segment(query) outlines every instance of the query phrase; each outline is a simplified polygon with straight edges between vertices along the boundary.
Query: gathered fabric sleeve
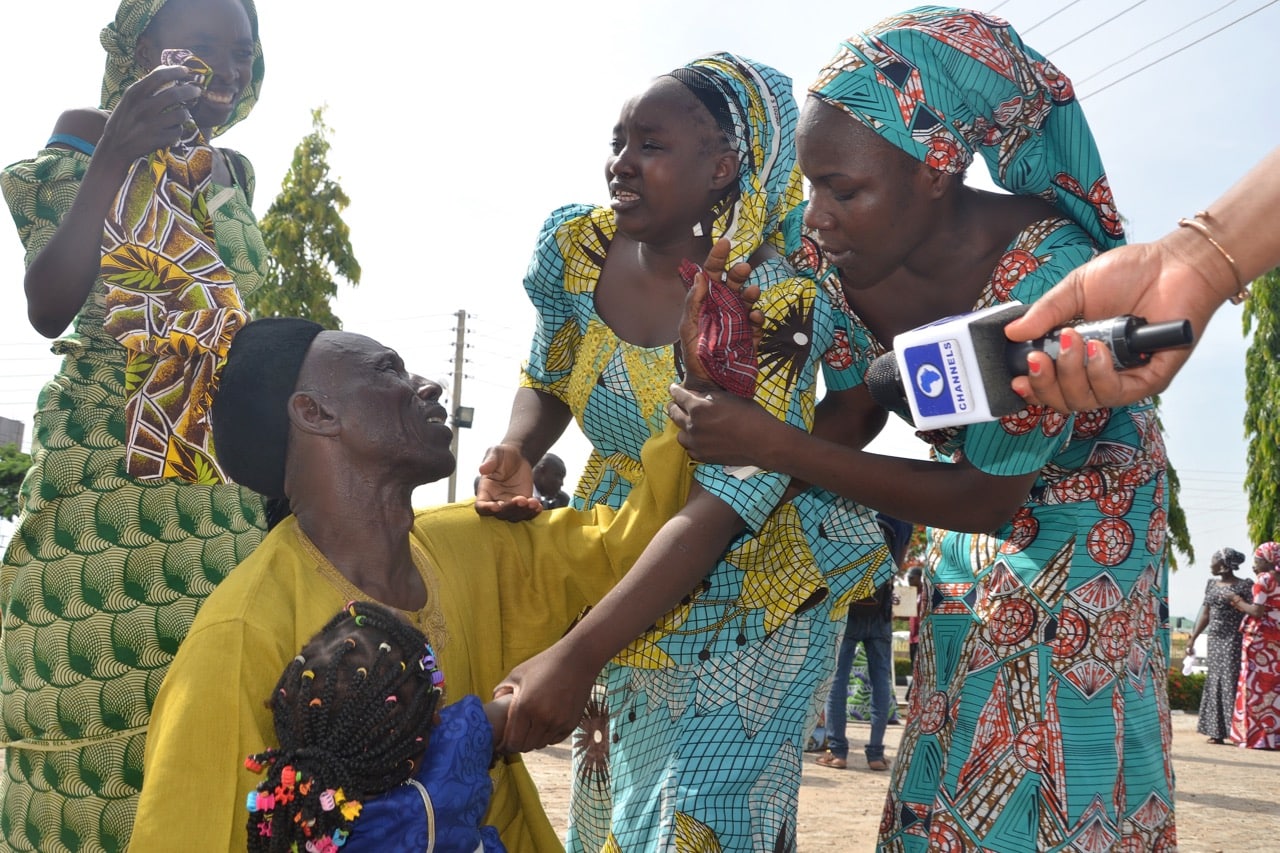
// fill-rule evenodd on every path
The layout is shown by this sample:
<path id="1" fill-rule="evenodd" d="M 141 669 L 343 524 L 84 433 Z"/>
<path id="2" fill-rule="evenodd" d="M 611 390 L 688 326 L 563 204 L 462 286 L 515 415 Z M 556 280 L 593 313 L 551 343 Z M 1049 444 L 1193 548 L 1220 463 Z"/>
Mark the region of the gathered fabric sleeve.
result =
<path id="1" fill-rule="evenodd" d="M 440 572 L 450 603 L 466 602 L 470 624 L 485 626 L 484 647 L 471 649 L 472 661 L 480 661 L 471 689 L 483 696 L 515 666 L 547 648 L 563 636 L 586 607 L 595 605 L 636 562 L 660 527 L 686 503 L 693 465 L 678 441 L 678 430 L 672 425 L 646 443 L 641 454 L 645 474 L 618 511 L 601 504 L 589 510 L 562 508 L 543 512 L 534 519 L 517 524 L 476 515 L 470 501 L 421 511 L 415 526 L 437 567 L 460 567 Z"/>
<path id="2" fill-rule="evenodd" d="M 145 780 L 129 850 L 133 853 L 173 851 L 175 839 L 196 830 L 209 849 L 244 849 L 247 816 L 243 795 L 262 779 L 244 768 L 244 758 L 274 742 L 272 720 L 262 685 L 274 685 L 296 650 L 284 650 L 277 639 L 240 621 L 224 620 L 198 626 L 183 642 L 158 695 L 148 735 L 145 763 Z"/>
<path id="3" fill-rule="evenodd" d="M 522 368 L 521 385 L 551 394 L 562 400 L 566 399 L 566 385 L 572 370 L 582 332 L 582 322 L 574 310 L 574 298 L 566 284 L 566 261 L 562 243 L 567 224 L 589 215 L 593 208 L 584 204 L 570 204 L 553 211 L 540 230 L 535 250 L 524 280 L 524 288 L 536 311 L 536 324 L 528 358 Z"/>
<path id="4" fill-rule="evenodd" d="M 25 250 L 25 263 L 28 267 L 53 236 L 74 201 L 91 158 L 82 152 L 58 148 L 45 148 L 35 158 L 17 162 L 0 171 L 0 186 Z"/>
<path id="5" fill-rule="evenodd" d="M 969 462 L 986 473 L 996 476 L 1018 476 L 1040 470 L 1064 449 L 1071 437 L 1074 416 L 1064 417 L 1048 407 L 1029 406 L 1019 412 L 995 421 L 971 425 L 965 429 L 964 455 Z M 1094 243 L 1082 229 L 1066 220 L 1057 219 L 1028 230 L 1006 253 L 998 264 L 992 285 L 993 303 L 1014 301 L 1032 303 L 1075 268 L 1092 259 L 1097 253 Z"/>
<path id="6" fill-rule="evenodd" d="M 493 785 L 488 769 L 493 753 L 493 731 L 478 696 L 467 695 L 440 709 L 438 722 L 430 731 L 427 750 L 414 777 L 426 792 L 433 810 L 429 820 L 421 791 L 408 782 L 367 800 L 344 846 L 344 853 L 419 853 L 430 849 L 493 853 L 505 850 L 495 827 L 480 824 L 488 806 Z"/>
<path id="7" fill-rule="evenodd" d="M 780 226 L 784 253 L 798 275 L 812 282 L 816 290 L 814 307 L 816 328 L 823 331 L 824 336 L 814 342 L 821 359 L 819 366 L 827 391 L 846 391 L 862 383 L 867 366 L 879 352 L 864 334 L 860 336 L 845 312 L 846 304 L 842 294 L 837 269 L 829 263 L 814 240 L 806 231 L 802 218 L 807 207 L 807 201 L 792 208 Z"/>

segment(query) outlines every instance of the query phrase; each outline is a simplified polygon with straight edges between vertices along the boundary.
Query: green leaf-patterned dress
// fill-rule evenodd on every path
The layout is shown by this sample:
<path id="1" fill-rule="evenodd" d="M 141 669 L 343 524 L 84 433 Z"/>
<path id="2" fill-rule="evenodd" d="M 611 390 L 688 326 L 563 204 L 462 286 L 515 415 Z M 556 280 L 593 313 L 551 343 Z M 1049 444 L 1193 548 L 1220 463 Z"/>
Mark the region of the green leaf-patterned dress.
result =
<path id="1" fill-rule="evenodd" d="M 24 509 L 0 570 L 3 628 L 0 691 L 6 769 L 0 825 L 5 850 L 121 850 L 126 848 L 142 779 L 142 761 L 151 706 L 167 668 L 204 597 L 260 542 L 266 524 L 262 501 L 255 493 L 232 485 L 204 486 L 175 481 L 137 481 L 124 473 L 125 349 L 102 329 L 105 290 L 99 280 L 76 319 L 73 334 L 56 342 L 53 349 L 65 357 L 58 374 L 41 391 L 34 420 L 33 465 L 23 484 Z M 31 262 L 50 238 L 75 197 L 90 157 L 77 151 L 50 148 L 3 171 L 0 182 Z M 243 293 L 260 285 L 266 253 L 249 205 L 250 186 L 208 193 L 222 203 L 214 212 L 218 251 Z"/>

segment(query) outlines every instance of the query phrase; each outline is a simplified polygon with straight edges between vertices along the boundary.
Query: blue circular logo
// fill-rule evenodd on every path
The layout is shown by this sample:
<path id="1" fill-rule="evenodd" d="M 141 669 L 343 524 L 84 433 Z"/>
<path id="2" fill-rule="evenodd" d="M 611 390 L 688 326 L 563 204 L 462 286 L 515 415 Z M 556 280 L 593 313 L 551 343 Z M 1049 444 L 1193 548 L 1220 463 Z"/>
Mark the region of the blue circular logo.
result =
<path id="1" fill-rule="evenodd" d="M 939 397 L 945 389 L 946 385 L 944 376 L 936 366 L 927 363 L 922 365 L 916 370 L 915 381 L 916 386 L 926 397 L 933 398 Z"/>

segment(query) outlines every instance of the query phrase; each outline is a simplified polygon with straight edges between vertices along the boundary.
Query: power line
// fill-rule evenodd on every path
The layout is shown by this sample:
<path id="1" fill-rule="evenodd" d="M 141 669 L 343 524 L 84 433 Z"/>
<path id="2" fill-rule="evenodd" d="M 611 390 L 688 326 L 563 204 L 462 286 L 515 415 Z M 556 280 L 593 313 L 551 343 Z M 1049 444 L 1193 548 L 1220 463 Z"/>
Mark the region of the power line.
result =
<path id="1" fill-rule="evenodd" d="M 1091 33 L 1095 32 L 1113 21 L 1148 1 L 1146 0 L 1139 0 L 1121 11 L 1055 48 L 1049 51 L 1047 55 L 1051 57 L 1055 55 L 1064 48 L 1070 46 Z"/>
<path id="2" fill-rule="evenodd" d="M 1211 17 L 1226 8 L 1235 4 L 1239 0 L 1227 0 L 1229 1 L 1174 30 L 1146 44 L 1123 57 L 1114 61 L 1084 78 L 1075 81 L 1075 85 L 1078 86 L 1156 45 L 1180 33 L 1199 22 Z"/>
<path id="3" fill-rule="evenodd" d="M 1280 0 L 1268 0 L 1270 1 L 1221 27 L 1135 70 L 1085 95 L 1080 96 L 1080 101 L 1085 99 L 1108 89 L 1195 45 L 1200 43 L 1271 6 Z"/>
<path id="4" fill-rule="evenodd" d="M 1078 4 L 1081 0 L 1073 0 L 1064 5 L 1056 11 L 1029 27 L 1019 29 L 1020 33 L 1024 36 L 1073 6 Z"/>

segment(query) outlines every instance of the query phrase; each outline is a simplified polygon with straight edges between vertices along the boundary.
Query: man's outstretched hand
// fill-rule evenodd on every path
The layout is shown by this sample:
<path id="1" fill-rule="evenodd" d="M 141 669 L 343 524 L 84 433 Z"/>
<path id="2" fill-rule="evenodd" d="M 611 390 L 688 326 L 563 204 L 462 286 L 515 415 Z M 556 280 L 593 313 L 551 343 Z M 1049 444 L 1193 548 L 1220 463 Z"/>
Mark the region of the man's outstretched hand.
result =
<path id="1" fill-rule="evenodd" d="M 535 496 L 531 465 L 514 446 L 499 445 L 489 448 L 479 467 L 480 477 L 475 496 L 475 509 L 478 514 L 492 516 L 509 521 L 522 521 L 532 518 L 541 512 L 544 507 Z"/>

